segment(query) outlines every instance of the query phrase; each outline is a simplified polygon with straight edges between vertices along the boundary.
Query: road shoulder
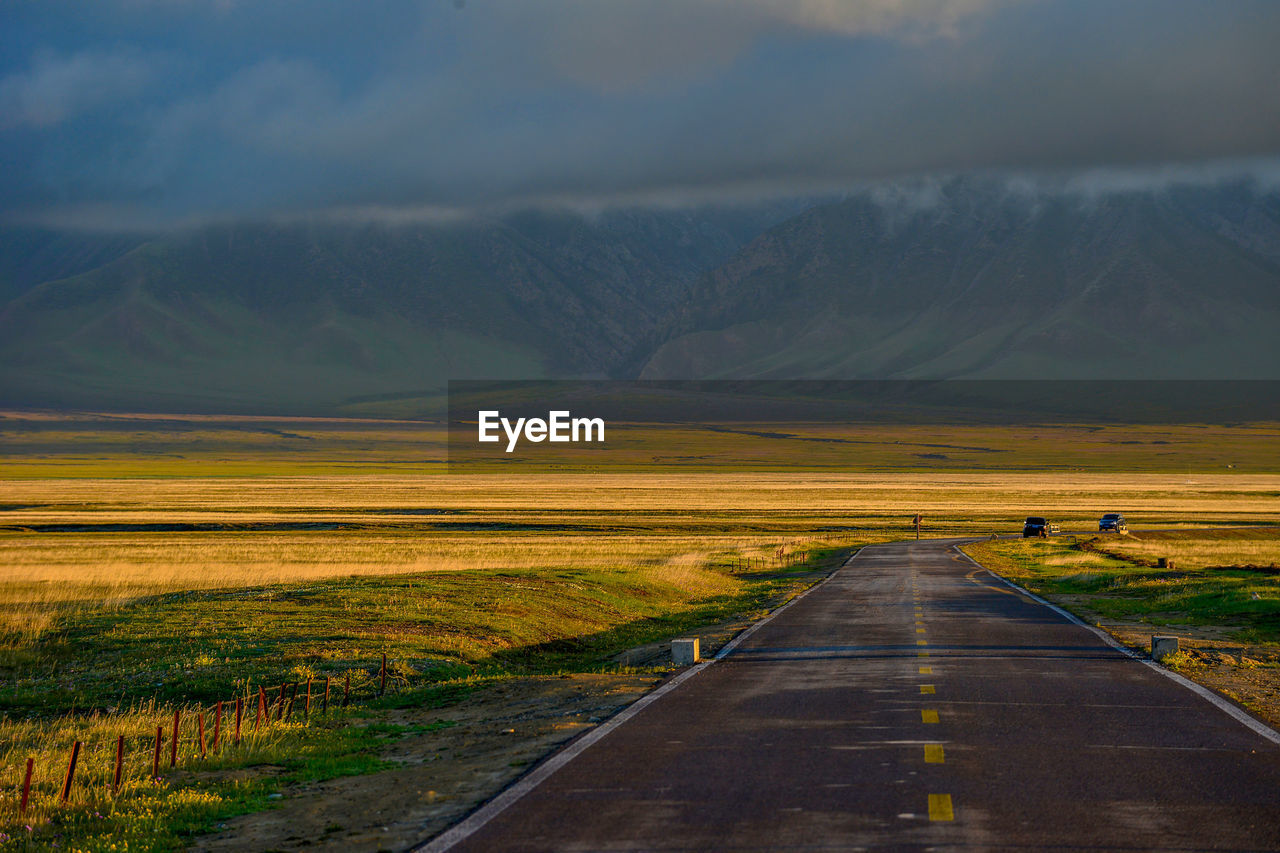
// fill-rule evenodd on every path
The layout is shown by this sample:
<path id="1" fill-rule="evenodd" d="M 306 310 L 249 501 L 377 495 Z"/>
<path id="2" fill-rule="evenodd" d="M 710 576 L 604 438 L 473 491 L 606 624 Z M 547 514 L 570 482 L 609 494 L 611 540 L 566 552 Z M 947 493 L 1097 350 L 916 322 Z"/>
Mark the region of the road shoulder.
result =
<path id="1" fill-rule="evenodd" d="M 1090 604 L 1090 595 L 1056 594 L 1032 582 L 1013 564 L 984 546 L 987 542 L 980 540 L 956 547 L 977 565 L 1006 582 L 1027 590 L 1073 615 L 1083 623 L 1101 630 L 1139 658 L 1150 660 L 1152 634 L 1178 636 L 1180 653 L 1168 661 L 1166 668 L 1212 692 L 1273 729 L 1280 728 L 1280 650 L 1272 644 L 1248 644 L 1231 640 L 1223 626 L 1182 624 L 1155 626 L 1136 621 L 1107 618 Z"/>

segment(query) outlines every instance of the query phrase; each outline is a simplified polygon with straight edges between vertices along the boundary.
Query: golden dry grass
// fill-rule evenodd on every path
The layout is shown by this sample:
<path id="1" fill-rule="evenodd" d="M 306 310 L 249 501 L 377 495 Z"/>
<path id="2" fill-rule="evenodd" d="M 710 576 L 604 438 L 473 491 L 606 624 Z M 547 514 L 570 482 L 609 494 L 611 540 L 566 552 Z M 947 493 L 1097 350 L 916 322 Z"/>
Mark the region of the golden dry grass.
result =
<path id="1" fill-rule="evenodd" d="M 645 583 L 676 585 L 695 597 L 723 591 L 711 583 L 722 575 L 697 571 L 714 557 L 729 554 L 759 557 L 776 544 L 773 538 L 735 536 L 623 535 L 570 536 L 446 534 L 428 536 L 339 531 L 304 534 L 220 532 L 216 533 L 68 534 L 0 537 L 0 635 L 23 635 L 28 639 L 54 626 L 57 614 L 68 609 L 114 607 L 143 596 L 191 590 L 229 589 L 311 581 L 343 576 L 408 574 L 426 571 L 503 570 L 622 570 L 642 573 Z"/>
<path id="2" fill-rule="evenodd" d="M 1208 513 L 1212 516 L 1247 513 L 1280 518 L 1280 474 L 1125 474 L 1053 472 L 834 474 L 790 473 L 658 473 L 580 474 L 531 473 L 501 474 L 129 479 L 89 478 L 0 480 L 0 490 L 9 509 L 0 516 L 6 525 L 27 523 L 94 520 L 300 520 L 346 520 L 369 517 L 371 510 L 420 509 L 491 511 L 632 513 L 657 510 L 676 515 L 694 510 L 794 514 L 899 514 L 920 508 L 940 512 L 996 514 L 1011 518 L 1038 506 L 1057 513 L 1091 518 L 1114 506 L 1130 514 Z"/>
<path id="3" fill-rule="evenodd" d="M 1280 538 L 1243 538 L 1235 536 L 1224 536 L 1215 531 L 1207 531 L 1201 535 L 1188 533 L 1171 538 L 1160 535 L 1144 537 L 1120 537 L 1113 541 L 1108 540 L 1098 544 L 1099 549 L 1121 558 L 1151 563 L 1161 558 L 1173 559 L 1178 569 L 1199 569 L 1221 567 L 1280 567 Z"/>
<path id="4" fill-rule="evenodd" d="M 1065 524 L 1092 525 L 1101 511 L 1120 507 L 1136 524 L 1280 522 L 1277 475 L 1118 475 L 1090 473 L 914 474 L 665 473 L 657 474 L 583 474 L 272 477 L 268 478 L 40 479 L 0 481 L 5 510 L 0 517 L 0 633 L 33 637 L 55 626 L 59 611 L 117 605 L 144 595 L 310 581 L 352 575 L 391 575 L 426 571 L 559 570 L 642 570 L 651 582 L 659 572 L 692 583 L 696 568 L 713 561 L 774 554 L 779 547 L 800 547 L 820 530 L 872 539 L 906 536 L 910 516 L 923 511 L 927 535 L 1011 532 L 1026 513 L 1047 513 Z M 307 524 L 347 525 L 346 529 L 296 529 Z M 223 529 L 167 529 L 185 525 L 220 525 Z"/>

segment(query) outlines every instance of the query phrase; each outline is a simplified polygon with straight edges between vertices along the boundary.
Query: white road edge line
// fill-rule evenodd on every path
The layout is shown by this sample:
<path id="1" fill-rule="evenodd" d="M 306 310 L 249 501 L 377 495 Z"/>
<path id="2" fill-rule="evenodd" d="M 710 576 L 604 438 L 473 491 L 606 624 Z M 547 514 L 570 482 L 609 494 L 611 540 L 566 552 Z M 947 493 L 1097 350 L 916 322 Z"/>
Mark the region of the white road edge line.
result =
<path id="1" fill-rule="evenodd" d="M 654 691 L 647 694 L 619 713 L 568 745 L 511 785 L 459 823 L 432 839 L 409 848 L 409 853 L 443 853 L 475 833 L 581 753 L 663 696 L 714 663 L 721 660 L 750 635 L 794 604 L 829 581 L 861 552 L 861 546 L 836 570 L 823 580 L 789 600 L 783 605 L 739 634 L 726 644 L 714 658 L 700 663 L 681 673 Z"/>
<path id="2" fill-rule="evenodd" d="M 1007 586 L 1057 613 L 1073 623 L 1092 631 L 1110 646 L 1195 693 L 1262 737 L 1280 745 L 1280 733 L 1201 685 L 1144 657 L 1118 642 L 1110 635 L 1101 629 L 1088 624 L 1064 609 L 1044 599 L 985 567 L 961 550 L 958 544 L 951 546 L 955 551 L 976 566 Z"/>

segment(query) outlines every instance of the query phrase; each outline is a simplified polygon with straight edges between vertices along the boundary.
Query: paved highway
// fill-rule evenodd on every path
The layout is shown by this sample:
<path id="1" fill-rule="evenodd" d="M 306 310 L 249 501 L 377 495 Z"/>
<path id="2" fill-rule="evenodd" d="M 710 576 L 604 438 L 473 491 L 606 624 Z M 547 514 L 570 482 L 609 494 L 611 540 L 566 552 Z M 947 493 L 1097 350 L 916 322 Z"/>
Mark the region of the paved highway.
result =
<path id="1" fill-rule="evenodd" d="M 1005 585 L 953 550 L 953 540 L 928 540 L 866 547 L 834 576 L 751 633 L 723 659 L 696 672 L 577 749 L 561 754 L 501 798 L 423 849 L 470 851 L 599 850 L 846 850 L 875 847 L 959 849 L 1280 850 L 1280 748 L 1269 729 L 1249 726 L 1188 688 L 1112 647 L 1095 633 Z"/>

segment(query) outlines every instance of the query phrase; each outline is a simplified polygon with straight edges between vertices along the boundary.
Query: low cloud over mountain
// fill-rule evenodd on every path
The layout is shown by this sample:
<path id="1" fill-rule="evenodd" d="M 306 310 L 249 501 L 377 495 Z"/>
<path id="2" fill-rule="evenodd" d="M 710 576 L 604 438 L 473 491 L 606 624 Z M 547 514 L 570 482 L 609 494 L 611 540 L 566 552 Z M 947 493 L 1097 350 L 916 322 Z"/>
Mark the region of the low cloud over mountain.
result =
<path id="1" fill-rule="evenodd" d="M 1273 156 L 1279 152 L 1280 6 L 1267 0 L 1208 3 L 1197 0 L 688 0 L 392 0 L 375 4 L 262 3 L 15 0 L 0 10 L 0 118 L 0 216 L 60 227 L 139 230 L 268 216 L 424 219 L 569 204 L 596 209 L 823 193 L 881 177 L 985 169 L 1132 168 Z"/>

